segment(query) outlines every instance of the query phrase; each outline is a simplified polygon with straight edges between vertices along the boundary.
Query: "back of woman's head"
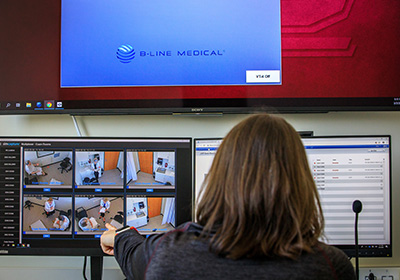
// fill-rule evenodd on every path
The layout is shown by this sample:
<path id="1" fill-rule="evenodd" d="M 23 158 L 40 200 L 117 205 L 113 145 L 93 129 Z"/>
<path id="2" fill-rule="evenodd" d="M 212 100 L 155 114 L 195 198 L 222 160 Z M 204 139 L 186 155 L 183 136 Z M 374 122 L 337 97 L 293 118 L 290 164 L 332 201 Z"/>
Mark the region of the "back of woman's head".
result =
<path id="1" fill-rule="evenodd" d="M 210 244 L 211 250 L 219 255 L 235 259 L 244 257 L 277 256 L 295 258 L 303 251 L 310 251 L 312 246 L 317 242 L 323 227 L 323 219 L 317 191 L 309 169 L 305 151 L 298 133 L 283 118 L 267 115 L 256 115 L 246 119 L 234 127 L 225 138 L 217 152 L 202 191 L 196 214 L 199 224 L 204 225 L 204 233 L 216 232 L 211 239 Z"/>

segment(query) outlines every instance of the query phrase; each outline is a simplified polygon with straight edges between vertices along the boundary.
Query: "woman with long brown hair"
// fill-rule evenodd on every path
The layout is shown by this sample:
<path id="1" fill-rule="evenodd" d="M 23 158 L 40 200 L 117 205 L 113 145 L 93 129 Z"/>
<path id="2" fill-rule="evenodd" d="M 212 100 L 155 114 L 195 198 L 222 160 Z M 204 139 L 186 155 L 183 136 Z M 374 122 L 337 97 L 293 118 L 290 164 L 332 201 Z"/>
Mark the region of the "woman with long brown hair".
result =
<path id="1" fill-rule="evenodd" d="M 237 125 L 228 133 L 218 150 L 202 189 L 196 213 L 197 223 L 187 223 L 166 234 L 143 239 L 135 230 L 116 235 L 112 228 L 101 237 L 101 244 L 105 253 L 113 253 L 128 279 L 242 279 L 246 278 L 263 279 L 355 279 L 354 269 L 342 251 L 318 241 L 323 231 L 324 221 L 316 187 L 310 172 L 304 148 L 297 132 L 283 118 L 267 115 L 256 115 L 248 118 Z"/>

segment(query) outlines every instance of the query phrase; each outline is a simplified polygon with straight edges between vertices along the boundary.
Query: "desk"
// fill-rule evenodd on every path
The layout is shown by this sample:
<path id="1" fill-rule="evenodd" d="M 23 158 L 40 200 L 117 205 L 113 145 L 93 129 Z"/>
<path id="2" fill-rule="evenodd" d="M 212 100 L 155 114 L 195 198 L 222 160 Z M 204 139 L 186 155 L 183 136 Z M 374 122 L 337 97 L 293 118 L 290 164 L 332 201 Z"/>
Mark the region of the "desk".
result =
<path id="1" fill-rule="evenodd" d="M 80 184 L 84 184 L 83 183 L 84 178 L 90 178 L 88 179 L 94 178 L 94 174 L 93 170 L 89 167 L 84 167 L 79 170 L 79 173 L 81 177 L 82 182 L 80 182 Z"/>
<path id="2" fill-rule="evenodd" d="M 48 230 L 41 220 L 39 218 L 39 220 L 30 225 L 31 230 L 34 231 L 48 231 Z"/>
<path id="3" fill-rule="evenodd" d="M 57 186 L 64 184 L 62 182 L 53 178 L 52 178 L 49 183 L 49 185 L 59 185 Z"/>
<path id="4" fill-rule="evenodd" d="M 93 227 L 93 229 L 97 229 L 99 226 L 95 218 L 93 217 L 92 217 L 88 220 L 90 220 L 91 224 Z"/>
<path id="5" fill-rule="evenodd" d="M 123 225 L 113 219 L 110 223 L 110 225 L 111 225 L 118 229 L 123 227 Z"/>
<path id="6" fill-rule="evenodd" d="M 97 230 L 99 226 L 95 218 L 91 217 L 92 218 L 83 217 L 78 223 L 79 226 L 82 231 L 86 232 L 91 231 L 95 231 Z M 83 221 L 88 219 L 90 221 L 87 221 L 87 225 L 85 226 L 82 225 Z"/>
<path id="7" fill-rule="evenodd" d="M 59 215 L 64 218 L 63 219 L 62 223 L 57 217 L 55 220 L 53 224 L 53 230 L 56 230 L 65 231 L 68 227 L 70 223 L 70 221 L 68 217 L 64 215 Z M 60 222 L 60 224 L 57 223 Z"/>
<path id="8" fill-rule="evenodd" d="M 127 219 L 127 225 L 132 226 L 133 226 L 136 228 L 143 227 L 141 226 L 147 225 L 147 215 L 142 212 L 137 212 L 139 213 L 128 214 Z"/>
<path id="9" fill-rule="evenodd" d="M 175 172 L 171 170 L 167 169 L 168 170 L 164 169 L 158 168 L 155 173 L 155 181 L 160 182 L 165 184 L 168 183 L 172 185 L 173 187 L 175 184 Z"/>

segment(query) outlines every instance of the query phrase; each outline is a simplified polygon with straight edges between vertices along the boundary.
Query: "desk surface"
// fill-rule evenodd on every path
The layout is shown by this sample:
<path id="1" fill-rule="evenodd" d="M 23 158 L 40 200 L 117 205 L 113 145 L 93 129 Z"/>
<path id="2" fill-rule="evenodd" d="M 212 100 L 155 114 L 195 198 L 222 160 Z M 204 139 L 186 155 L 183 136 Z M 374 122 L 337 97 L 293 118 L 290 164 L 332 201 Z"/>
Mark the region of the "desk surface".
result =
<path id="1" fill-rule="evenodd" d="M 41 220 L 39 218 L 39 220 L 30 225 L 32 231 L 48 231 L 48 230 Z"/>
<path id="2" fill-rule="evenodd" d="M 113 219 L 110 223 L 110 225 L 111 225 L 118 229 L 123 227 L 123 225 Z"/>

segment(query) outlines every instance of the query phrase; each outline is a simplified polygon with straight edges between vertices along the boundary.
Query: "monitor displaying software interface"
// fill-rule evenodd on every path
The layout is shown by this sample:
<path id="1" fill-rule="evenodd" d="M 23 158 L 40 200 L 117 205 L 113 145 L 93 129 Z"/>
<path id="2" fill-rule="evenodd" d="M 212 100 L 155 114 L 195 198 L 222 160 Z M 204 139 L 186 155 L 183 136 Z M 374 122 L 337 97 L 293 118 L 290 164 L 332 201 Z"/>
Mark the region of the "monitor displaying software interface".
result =
<path id="1" fill-rule="evenodd" d="M 340 137 L 311 137 L 302 139 L 305 147 L 311 171 L 319 193 L 325 220 L 325 236 L 322 241 L 337 246 L 343 250 L 350 256 L 354 256 L 354 229 L 355 215 L 352 209 L 353 200 L 361 200 L 363 207 L 362 211 L 359 215 L 359 240 L 361 256 L 392 256 L 391 237 L 391 161 L 390 136 L 342 136 Z M 199 191 L 212 163 L 215 154 L 223 139 L 194 139 L 195 157 L 195 200 L 199 195 Z"/>
<path id="2" fill-rule="evenodd" d="M 191 157 L 192 149 L 190 138 L 148 138 L 142 139 L 120 138 L 0 138 L 0 254 L 18 254 L 97 255 L 102 253 L 99 247 L 99 238 L 106 229 L 105 224 L 109 223 L 118 229 L 126 225 L 134 226 L 143 235 L 164 233 L 191 219 L 192 179 Z"/>

